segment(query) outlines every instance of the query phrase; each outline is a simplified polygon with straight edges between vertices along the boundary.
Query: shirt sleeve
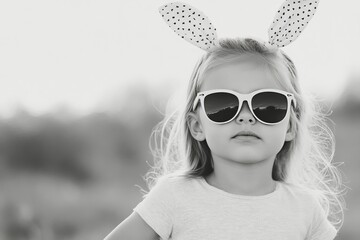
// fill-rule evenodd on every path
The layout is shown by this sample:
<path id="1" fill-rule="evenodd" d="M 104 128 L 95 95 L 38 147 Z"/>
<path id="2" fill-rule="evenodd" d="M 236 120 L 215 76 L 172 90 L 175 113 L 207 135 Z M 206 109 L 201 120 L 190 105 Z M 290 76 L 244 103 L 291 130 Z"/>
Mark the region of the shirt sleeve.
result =
<path id="1" fill-rule="evenodd" d="M 149 191 L 145 197 L 133 210 L 139 214 L 143 219 L 161 238 L 165 240 L 170 238 L 173 226 L 174 213 L 176 206 L 175 199 L 173 193 L 173 187 L 171 183 L 171 179 L 167 178 L 160 178 L 154 187 Z"/>
<path id="2" fill-rule="evenodd" d="M 336 237 L 337 233 L 337 231 L 335 227 L 331 224 L 326 215 L 323 209 L 319 203 L 316 200 L 314 205 L 315 205 L 313 213 L 313 219 L 306 239 L 309 240 L 332 240 Z"/>

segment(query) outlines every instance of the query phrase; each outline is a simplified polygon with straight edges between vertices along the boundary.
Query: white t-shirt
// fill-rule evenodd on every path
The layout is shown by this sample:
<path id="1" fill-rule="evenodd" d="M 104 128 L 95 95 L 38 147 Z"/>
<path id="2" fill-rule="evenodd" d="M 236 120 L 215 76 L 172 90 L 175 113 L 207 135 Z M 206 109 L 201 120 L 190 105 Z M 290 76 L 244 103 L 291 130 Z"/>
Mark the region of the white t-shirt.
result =
<path id="1" fill-rule="evenodd" d="M 282 182 L 276 182 L 276 190 L 263 196 L 249 196 L 233 194 L 222 190 L 211 185 L 203 178 L 187 179 L 183 177 L 171 178 L 167 177 L 160 180 L 134 209 L 144 220 L 162 239 L 183 240 L 281 240 L 331 240 L 335 238 L 337 232 L 327 219 L 321 207 L 311 195 L 292 185 Z"/>

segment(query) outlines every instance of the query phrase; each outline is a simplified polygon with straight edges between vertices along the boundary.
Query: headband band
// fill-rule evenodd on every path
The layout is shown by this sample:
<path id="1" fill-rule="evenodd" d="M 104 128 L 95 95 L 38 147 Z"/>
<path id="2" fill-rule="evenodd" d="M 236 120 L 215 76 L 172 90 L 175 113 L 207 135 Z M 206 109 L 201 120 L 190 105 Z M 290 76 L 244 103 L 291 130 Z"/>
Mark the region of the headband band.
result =
<path id="1" fill-rule="evenodd" d="M 160 6 L 159 11 L 167 25 L 173 30 L 182 38 L 194 45 L 206 51 L 210 51 L 219 44 L 216 29 L 206 15 L 199 10 L 187 4 L 179 2 L 173 2 Z M 286 0 L 280 7 L 277 12 L 271 25 L 268 30 L 268 40 L 267 44 L 271 47 L 275 47 L 278 48 L 287 46 L 299 36 L 313 16 L 317 8 L 319 0 L 316 1 L 312 0 Z"/>

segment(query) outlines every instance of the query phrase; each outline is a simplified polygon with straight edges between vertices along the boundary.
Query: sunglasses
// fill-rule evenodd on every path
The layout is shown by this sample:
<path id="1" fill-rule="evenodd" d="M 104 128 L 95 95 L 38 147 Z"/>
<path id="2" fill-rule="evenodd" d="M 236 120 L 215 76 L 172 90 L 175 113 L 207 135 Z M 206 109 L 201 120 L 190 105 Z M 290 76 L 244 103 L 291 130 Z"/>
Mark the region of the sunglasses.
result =
<path id="1" fill-rule="evenodd" d="M 246 100 L 253 115 L 258 121 L 264 124 L 271 125 L 279 124 L 287 115 L 291 106 L 291 101 L 296 108 L 296 100 L 292 94 L 278 89 L 265 89 L 257 90 L 248 94 L 241 94 L 232 90 L 222 89 L 216 89 L 212 90 L 199 92 L 194 100 L 193 111 L 195 110 L 200 100 L 205 114 L 210 121 L 217 124 L 224 124 L 232 121 L 237 116 L 241 109 L 244 100 Z"/>

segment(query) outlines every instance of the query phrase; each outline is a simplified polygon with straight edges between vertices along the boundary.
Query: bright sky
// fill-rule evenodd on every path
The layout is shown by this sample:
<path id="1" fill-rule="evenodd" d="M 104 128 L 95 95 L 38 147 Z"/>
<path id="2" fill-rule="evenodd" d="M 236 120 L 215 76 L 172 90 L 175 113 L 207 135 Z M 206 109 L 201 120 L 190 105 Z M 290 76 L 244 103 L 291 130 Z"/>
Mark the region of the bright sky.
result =
<path id="1" fill-rule="evenodd" d="M 157 7 L 171 1 L 145 0 L 120 1 L 110 0 L 16 0 L 8 1 L 2 0 L 0 6 L 0 116 L 10 116 L 15 109 L 23 107 L 37 115 L 67 105 L 76 112 L 83 113 L 90 112 L 116 95 L 122 95 L 129 85 L 144 84 L 156 93 L 163 91 L 173 91 L 188 80 L 195 63 L 204 52 L 180 38 L 164 23 Z M 360 47 L 360 2 L 356 0 L 339 1 L 331 0 L 322 0 L 316 13 L 309 25 L 296 41 L 283 49 L 296 64 L 303 85 L 324 96 L 337 97 L 343 88 L 347 79 L 355 74 L 360 75 L 360 63 L 359 59 Z M 254 37 L 267 40 L 267 30 L 283 0 L 233 0 L 221 1 L 195 0 L 186 2 L 203 11 L 211 20 L 217 29 L 218 37 Z"/>

